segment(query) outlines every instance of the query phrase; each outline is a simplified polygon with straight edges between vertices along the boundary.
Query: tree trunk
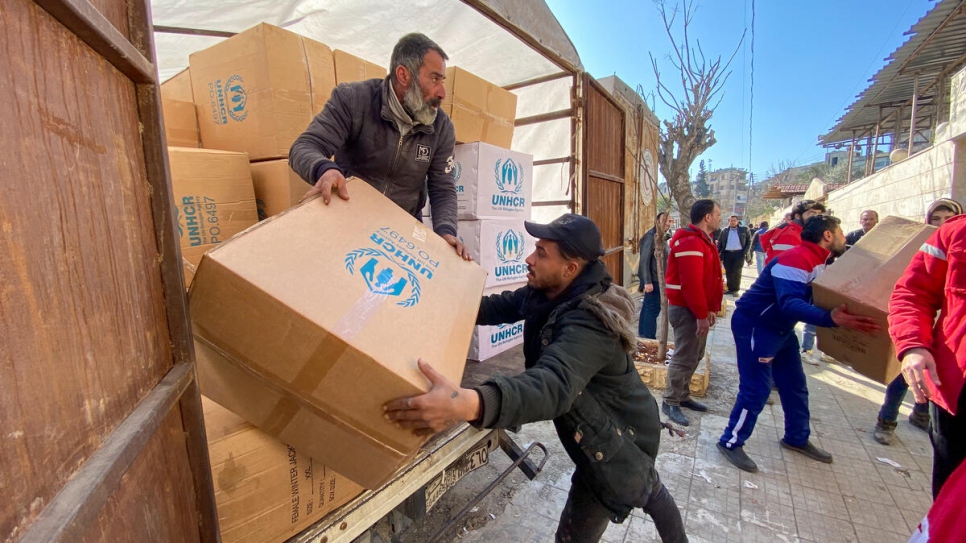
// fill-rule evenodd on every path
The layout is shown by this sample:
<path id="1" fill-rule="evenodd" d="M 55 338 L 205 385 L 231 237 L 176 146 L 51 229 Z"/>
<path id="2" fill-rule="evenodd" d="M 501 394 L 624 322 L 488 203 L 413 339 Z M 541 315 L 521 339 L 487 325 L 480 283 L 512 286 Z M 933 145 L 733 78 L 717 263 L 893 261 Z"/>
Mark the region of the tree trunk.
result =
<path id="1" fill-rule="evenodd" d="M 658 281 L 660 289 L 661 306 L 661 310 L 658 321 L 657 336 L 658 345 L 657 360 L 661 362 L 665 361 L 667 355 L 668 343 L 668 302 L 666 294 L 665 244 L 665 231 L 660 224 L 656 224 L 655 229 L 654 252 L 657 268 Z"/>

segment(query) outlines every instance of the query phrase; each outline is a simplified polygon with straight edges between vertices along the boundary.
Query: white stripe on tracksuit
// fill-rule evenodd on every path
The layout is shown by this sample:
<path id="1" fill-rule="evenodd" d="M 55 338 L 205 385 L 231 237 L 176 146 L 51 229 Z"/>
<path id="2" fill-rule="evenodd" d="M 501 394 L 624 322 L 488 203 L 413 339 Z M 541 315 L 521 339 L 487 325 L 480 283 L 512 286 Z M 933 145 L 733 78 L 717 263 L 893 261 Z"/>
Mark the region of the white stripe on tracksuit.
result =
<path id="1" fill-rule="evenodd" d="M 742 409 L 739 419 L 733 430 L 731 439 L 727 443 L 729 450 L 733 444 L 737 442 L 738 438 L 738 433 L 745 423 L 748 412 L 748 409 Z"/>

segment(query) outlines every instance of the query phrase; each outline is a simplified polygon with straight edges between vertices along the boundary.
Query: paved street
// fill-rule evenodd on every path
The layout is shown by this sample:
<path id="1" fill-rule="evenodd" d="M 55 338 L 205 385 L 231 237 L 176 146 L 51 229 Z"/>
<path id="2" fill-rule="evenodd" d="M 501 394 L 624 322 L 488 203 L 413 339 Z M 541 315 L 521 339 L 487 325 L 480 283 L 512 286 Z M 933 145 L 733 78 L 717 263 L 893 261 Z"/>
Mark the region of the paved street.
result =
<path id="1" fill-rule="evenodd" d="M 906 542 L 930 504 L 931 447 L 926 433 L 908 424 L 911 395 L 901 410 L 896 441 L 892 446 L 877 445 L 871 435 L 885 388 L 855 373 L 846 367 L 821 361 L 818 353 L 811 358 L 819 365 L 804 365 L 808 376 L 813 442 L 834 454 L 834 464 L 822 464 L 779 447 L 784 417 L 779 403 L 766 407 L 745 450 L 760 466 L 757 475 L 738 471 L 721 456 L 714 446 L 727 421 L 737 387 L 735 351 L 728 317 L 718 322 L 709 343 L 712 363 L 708 414 L 686 413 L 692 422 L 684 438 L 663 436 L 657 464 L 662 478 L 679 505 L 691 542 L 790 542 L 883 543 Z M 515 437 L 523 444 L 536 439 L 551 447 L 549 466 L 533 483 L 518 478 L 506 505 L 481 527 L 461 533 L 456 541 L 489 542 L 552 542 L 558 516 L 566 500 L 572 465 L 556 439 L 551 422 L 528 425 Z M 610 526 L 602 539 L 606 543 L 659 541 L 653 524 L 639 509 L 624 524 Z M 752 283 L 756 271 L 744 267 L 743 289 Z M 735 299 L 728 296 L 729 316 Z M 899 463 L 899 469 L 878 459 Z M 654 391 L 659 403 L 661 391 Z"/>

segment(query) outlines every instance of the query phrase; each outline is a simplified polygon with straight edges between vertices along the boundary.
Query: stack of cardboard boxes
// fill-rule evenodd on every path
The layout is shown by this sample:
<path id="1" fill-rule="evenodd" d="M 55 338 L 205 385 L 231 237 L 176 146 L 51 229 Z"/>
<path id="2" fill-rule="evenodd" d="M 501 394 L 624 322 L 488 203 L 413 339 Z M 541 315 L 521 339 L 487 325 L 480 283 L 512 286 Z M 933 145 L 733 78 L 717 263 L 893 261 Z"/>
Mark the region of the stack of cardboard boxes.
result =
<path id="1" fill-rule="evenodd" d="M 481 142 L 457 145 L 454 174 L 456 178 L 459 210 L 459 235 L 472 257 L 488 272 L 485 294 L 494 294 L 519 288 L 526 284 L 527 267 L 526 260 L 535 248 L 535 240 L 525 231 L 524 222 L 530 218 L 533 167 L 531 156 Z M 523 339 L 522 322 L 498 326 L 476 326 L 468 359 L 482 361 L 521 343 Z"/>
<path id="2" fill-rule="evenodd" d="M 483 270 L 456 257 L 445 242 L 362 182 L 353 182 L 351 202 L 340 202 L 321 213 L 319 200 L 278 215 L 296 205 L 310 187 L 287 166 L 289 147 L 323 107 L 336 84 L 386 76 L 384 68 L 280 28 L 263 23 L 190 57 L 190 67 L 161 86 L 176 209 L 187 281 L 194 279 L 190 301 L 222 538 L 227 542 L 284 540 L 367 489 L 378 487 L 414 455 L 425 440 L 384 422 L 381 407 L 386 400 L 427 391 L 428 383 L 415 366 L 416 357 L 426 357 L 449 379 L 459 382 L 472 336 L 474 358 L 483 359 L 520 341 L 523 323 L 471 332 L 484 282 Z M 519 287 L 526 278 L 525 259 L 534 246 L 522 227 L 530 213 L 531 158 L 480 142 L 458 148 L 461 232 L 491 276 L 486 285 L 492 292 Z M 457 68 L 449 68 L 446 110 L 453 118 L 459 141 L 487 141 L 504 148 L 511 144 L 516 96 Z M 338 236 L 318 236 L 317 232 L 340 232 Z M 428 335 L 447 340 L 426 343 Z"/>
<path id="3" fill-rule="evenodd" d="M 183 193 L 197 197 L 204 210 L 217 212 L 202 217 L 217 230 L 225 221 L 220 209 L 231 206 L 232 231 L 203 240 L 187 235 L 197 230 L 196 225 L 186 223 L 195 200 L 176 201 L 186 280 L 189 284 L 202 254 L 213 245 L 250 226 L 297 204 L 310 186 L 288 167 L 287 158 L 290 146 L 322 108 L 337 83 L 385 77 L 385 69 L 343 51 L 333 51 L 323 44 L 269 24 L 260 24 L 212 47 L 191 55 L 188 68 L 161 85 L 162 105 L 175 195 Z M 191 154 L 180 148 L 196 148 Z"/>

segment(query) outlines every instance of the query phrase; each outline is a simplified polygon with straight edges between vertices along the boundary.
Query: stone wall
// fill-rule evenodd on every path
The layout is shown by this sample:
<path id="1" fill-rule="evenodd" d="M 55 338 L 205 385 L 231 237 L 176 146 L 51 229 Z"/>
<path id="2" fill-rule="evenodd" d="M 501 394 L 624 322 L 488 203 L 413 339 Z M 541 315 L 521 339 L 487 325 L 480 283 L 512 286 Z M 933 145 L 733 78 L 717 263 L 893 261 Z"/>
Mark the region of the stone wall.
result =
<path id="1" fill-rule="evenodd" d="M 848 231 L 859 228 L 859 216 L 863 210 L 870 209 L 877 211 L 880 217 L 892 215 L 916 221 L 924 220 L 927 206 L 939 198 L 952 196 L 961 202 L 966 188 L 966 154 L 964 150 L 965 142 L 959 143 L 955 140 L 948 140 L 918 153 L 856 182 L 828 193 L 826 205 L 833 214 L 842 219 L 843 230 Z"/>

